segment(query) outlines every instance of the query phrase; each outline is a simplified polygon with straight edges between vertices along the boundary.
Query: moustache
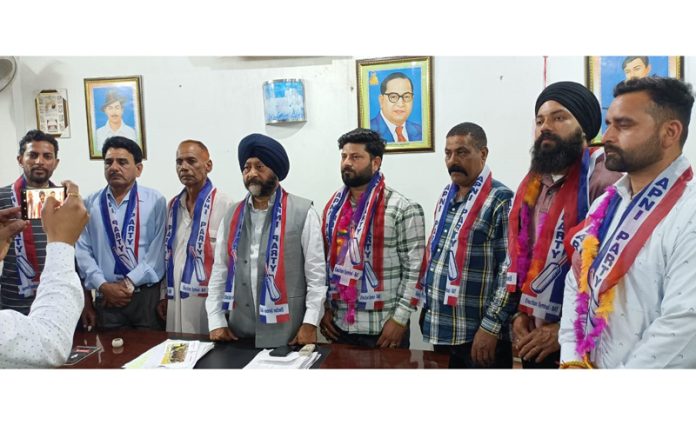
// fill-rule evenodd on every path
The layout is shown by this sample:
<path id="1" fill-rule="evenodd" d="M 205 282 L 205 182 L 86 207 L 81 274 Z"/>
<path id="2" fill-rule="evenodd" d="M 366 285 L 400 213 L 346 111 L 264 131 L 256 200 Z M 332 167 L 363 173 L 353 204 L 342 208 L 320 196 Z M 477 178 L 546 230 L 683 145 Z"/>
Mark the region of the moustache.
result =
<path id="1" fill-rule="evenodd" d="M 623 151 L 619 148 L 614 146 L 608 145 L 604 145 L 604 150 L 605 154 L 610 153 L 617 153 L 619 154 Z"/>
<path id="2" fill-rule="evenodd" d="M 448 171 L 450 175 L 454 173 L 454 172 L 458 172 L 464 174 L 464 175 L 468 175 L 467 171 L 464 169 L 458 166 L 453 166 L 448 168 Z"/>
<path id="3" fill-rule="evenodd" d="M 535 145 L 538 145 L 537 146 L 541 144 L 543 140 L 551 140 L 557 143 L 562 143 L 563 139 L 559 136 L 550 132 L 542 132 L 539 137 L 535 140 Z"/>

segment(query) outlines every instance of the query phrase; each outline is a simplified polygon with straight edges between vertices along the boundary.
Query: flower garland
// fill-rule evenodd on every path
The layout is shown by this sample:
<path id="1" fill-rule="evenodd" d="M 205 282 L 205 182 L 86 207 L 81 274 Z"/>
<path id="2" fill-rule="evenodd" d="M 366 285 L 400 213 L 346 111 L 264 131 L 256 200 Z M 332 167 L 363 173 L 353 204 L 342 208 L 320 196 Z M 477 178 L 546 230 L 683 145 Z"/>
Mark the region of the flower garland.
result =
<path id="1" fill-rule="evenodd" d="M 518 252 L 517 268 L 520 276 L 519 281 L 526 282 L 527 277 L 531 262 L 529 238 L 529 224 L 531 220 L 531 212 L 535 206 L 541 191 L 541 176 L 536 176 L 528 184 L 525 192 L 523 205 L 521 209 L 521 220 L 520 229 L 517 240 Z M 542 222 L 539 226 L 543 226 Z"/>
<path id="2" fill-rule="evenodd" d="M 605 220 L 608 206 L 616 194 L 616 186 L 610 186 L 606 190 L 607 194 L 601 202 L 596 210 L 589 215 L 589 225 L 586 236 L 582 242 L 581 265 L 578 293 L 576 299 L 576 307 L 577 317 L 574 324 L 577 344 L 576 352 L 587 360 L 587 354 L 593 350 L 599 337 L 607 325 L 609 312 L 613 311 L 614 292 L 615 286 L 599 295 L 599 304 L 594 321 L 595 326 L 590 333 L 586 334 L 584 329 L 589 311 L 590 298 L 588 277 L 590 268 L 598 253 L 600 242 L 598 236 L 599 230 Z"/>
<path id="3" fill-rule="evenodd" d="M 340 299 L 347 303 L 347 314 L 344 320 L 349 324 L 355 323 L 356 305 L 358 297 L 358 293 L 356 285 L 347 286 L 338 284 L 338 287 Z M 343 244 L 349 241 L 349 237 L 351 229 L 351 219 L 353 215 L 353 209 L 350 202 L 346 202 L 345 206 L 336 224 L 339 233 L 341 232 L 345 232 L 344 237 L 337 237 L 336 244 L 337 253 L 341 251 Z"/>

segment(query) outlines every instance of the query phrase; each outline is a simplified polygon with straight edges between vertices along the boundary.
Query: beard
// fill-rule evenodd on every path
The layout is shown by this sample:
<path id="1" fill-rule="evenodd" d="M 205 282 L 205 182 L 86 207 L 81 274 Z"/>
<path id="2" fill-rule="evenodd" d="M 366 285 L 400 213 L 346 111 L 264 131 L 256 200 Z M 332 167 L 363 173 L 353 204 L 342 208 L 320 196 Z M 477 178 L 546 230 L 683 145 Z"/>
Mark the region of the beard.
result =
<path id="1" fill-rule="evenodd" d="M 357 187 L 362 186 L 370 182 L 374 174 L 369 164 L 365 169 L 361 170 L 348 170 L 344 168 L 341 173 L 341 177 L 345 185 L 349 187 Z"/>
<path id="2" fill-rule="evenodd" d="M 633 149 L 629 152 L 624 150 L 613 144 L 605 144 L 604 148 L 605 158 L 605 166 L 608 170 L 613 171 L 631 173 L 647 167 L 663 159 L 664 153 L 660 146 L 659 136 L 657 132 L 638 148 Z"/>
<path id="3" fill-rule="evenodd" d="M 267 180 L 263 180 L 259 178 L 253 178 L 248 181 L 245 181 L 245 186 L 249 192 L 253 197 L 267 197 L 271 195 L 278 184 L 278 177 L 274 175 Z"/>
<path id="4" fill-rule="evenodd" d="M 581 160 L 584 146 L 584 138 L 582 129 L 578 128 L 578 130 L 565 139 L 555 134 L 546 132 L 541 134 L 535 141 L 532 150 L 532 156 L 531 171 L 541 174 L 555 174 L 563 171 L 576 162 Z M 556 143 L 551 146 L 542 146 L 543 140 L 551 140 Z"/>
<path id="5" fill-rule="evenodd" d="M 30 169 L 28 176 L 28 180 L 33 184 L 31 185 L 42 186 L 48 182 L 51 176 L 52 172 L 47 169 L 38 170 L 34 169 Z"/>

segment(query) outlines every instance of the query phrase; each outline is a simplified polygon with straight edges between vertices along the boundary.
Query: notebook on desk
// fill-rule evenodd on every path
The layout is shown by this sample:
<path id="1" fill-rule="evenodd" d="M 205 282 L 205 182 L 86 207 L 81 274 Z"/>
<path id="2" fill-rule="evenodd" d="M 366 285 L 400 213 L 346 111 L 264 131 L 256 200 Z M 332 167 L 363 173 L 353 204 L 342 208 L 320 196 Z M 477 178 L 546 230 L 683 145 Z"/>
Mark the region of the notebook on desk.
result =
<path id="1" fill-rule="evenodd" d="M 214 348 L 198 361 L 194 369 L 242 369 L 253 360 L 262 349 L 254 347 L 254 339 L 242 339 L 232 342 L 216 342 Z M 329 346 L 317 346 L 316 350 L 322 355 L 319 358 L 311 367 L 311 369 L 319 368 L 323 361 L 330 352 Z"/>

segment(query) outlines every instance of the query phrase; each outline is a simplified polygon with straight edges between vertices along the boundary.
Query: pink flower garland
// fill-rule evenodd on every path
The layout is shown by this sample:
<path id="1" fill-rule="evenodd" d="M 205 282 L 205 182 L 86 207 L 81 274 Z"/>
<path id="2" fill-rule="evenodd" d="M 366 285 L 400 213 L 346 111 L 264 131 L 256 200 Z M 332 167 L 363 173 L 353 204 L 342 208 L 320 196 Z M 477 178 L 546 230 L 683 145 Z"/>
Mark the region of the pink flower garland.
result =
<path id="1" fill-rule="evenodd" d="M 597 341 L 607 324 L 608 302 L 612 300 L 608 292 L 600 295 L 600 307 L 594 321 L 595 326 L 590 333 L 586 335 L 584 330 L 589 312 L 590 295 L 589 291 L 588 274 L 591 265 L 598 253 L 599 244 L 598 235 L 599 230 L 606 217 L 607 209 L 609 204 L 616 194 L 615 186 L 609 186 L 606 190 L 607 194 L 601 202 L 597 209 L 589 215 L 589 225 L 586 236 L 582 244 L 583 249 L 578 293 L 576 299 L 576 309 L 577 317 L 574 323 L 574 328 L 576 336 L 576 352 L 582 356 L 594 349 Z M 601 309 L 603 314 L 599 314 Z"/>
<path id="2" fill-rule="evenodd" d="M 348 324 L 352 324 L 355 322 L 356 306 L 358 295 L 356 285 L 348 286 L 340 284 L 338 286 L 340 299 L 346 302 L 348 308 L 345 320 Z M 339 231 L 345 230 L 350 234 L 351 221 L 353 214 L 353 209 L 348 201 L 336 225 Z M 349 238 L 345 238 L 337 244 L 337 250 L 341 251 L 342 243 L 349 243 Z"/>

